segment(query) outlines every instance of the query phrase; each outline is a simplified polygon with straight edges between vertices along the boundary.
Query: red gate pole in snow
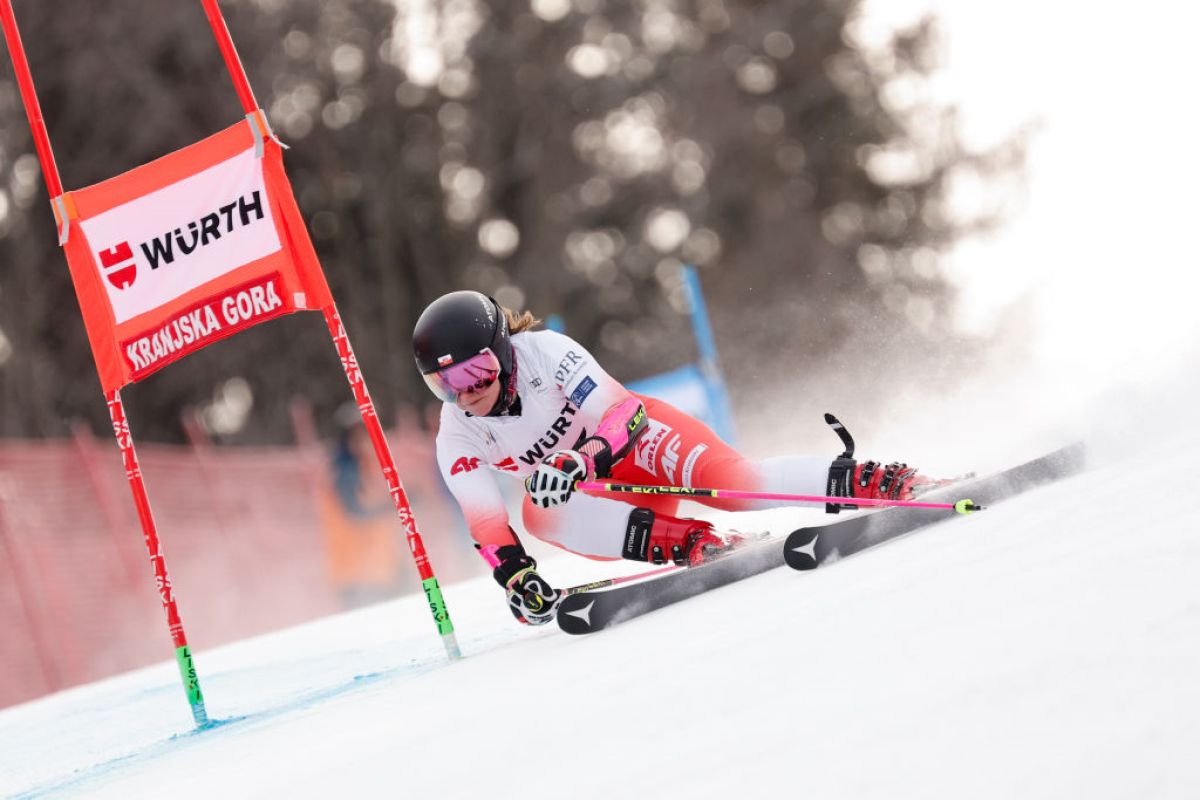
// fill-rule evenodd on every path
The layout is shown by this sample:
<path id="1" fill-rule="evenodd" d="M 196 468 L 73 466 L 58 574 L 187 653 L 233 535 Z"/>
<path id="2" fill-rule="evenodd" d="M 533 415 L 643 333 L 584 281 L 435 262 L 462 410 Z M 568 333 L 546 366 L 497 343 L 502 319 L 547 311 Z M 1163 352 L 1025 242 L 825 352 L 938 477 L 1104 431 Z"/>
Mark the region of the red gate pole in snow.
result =
<path id="1" fill-rule="evenodd" d="M 105 394 L 117 440 L 153 567 L 160 596 L 167 618 L 181 676 L 196 726 L 206 726 L 208 719 L 202 692 L 172 590 L 156 528 L 119 392 L 112 391 Z M 15 74 L 52 204 L 62 201 L 62 185 L 10 0 L 0 0 L 0 15 Z"/>
<path id="2" fill-rule="evenodd" d="M 417 568 L 427 600 L 447 652 L 451 659 L 461 657 L 452 625 L 438 582 L 431 566 L 406 493 L 400 481 L 396 466 L 343 324 L 335 305 L 322 309 L 326 321 L 371 440 L 378 462 L 381 467 Z"/>
<path id="3" fill-rule="evenodd" d="M 332 303 L 321 310 L 340 358 L 382 471 L 419 573 L 430 608 L 448 656 L 453 659 L 461 656 L 453 626 L 436 577 L 428 558 L 409 500 L 400 480 L 393 457 L 336 305 Z M 258 105 L 216 0 L 201 0 L 207 17 L 244 111 L 249 116 L 257 114 Z"/>
<path id="4" fill-rule="evenodd" d="M 161 602 L 166 613 L 180 673 L 196 725 L 204 727 L 208 722 L 203 696 L 173 592 L 156 527 L 120 394 L 116 391 L 107 394 L 106 398 L 113 427 L 142 528 L 147 549 L 150 555 Z"/>

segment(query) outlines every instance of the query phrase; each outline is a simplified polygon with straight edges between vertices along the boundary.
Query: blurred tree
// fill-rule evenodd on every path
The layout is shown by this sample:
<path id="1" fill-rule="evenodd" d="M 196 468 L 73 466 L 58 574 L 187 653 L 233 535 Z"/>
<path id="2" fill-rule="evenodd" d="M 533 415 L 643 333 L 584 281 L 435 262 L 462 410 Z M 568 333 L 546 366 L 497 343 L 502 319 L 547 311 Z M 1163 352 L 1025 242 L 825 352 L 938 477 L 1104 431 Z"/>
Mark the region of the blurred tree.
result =
<path id="1" fill-rule="evenodd" d="M 857 0 L 785 0 L 749 3 L 726 0 L 537 0 L 493 7 L 471 50 L 479 87 L 471 106 L 483 131 L 468 156 L 489 179 L 489 197 L 480 213 L 512 220 L 520 232 L 520 249 L 507 259 L 508 279 L 525 290 L 534 308 L 566 310 L 570 329 L 622 377 L 639 377 L 679 365 L 693 356 L 678 265 L 700 265 L 720 341 L 737 356 L 725 362 L 736 395 L 748 400 L 768 387 L 754 383 L 767 359 L 798 372 L 840 350 L 852 353 L 861 372 L 915 352 L 929 362 L 945 363 L 973 351 L 954 335 L 950 312 L 955 294 L 940 270 L 941 254 L 956 238 L 994 226 L 1024 162 L 1020 140 L 984 153 L 967 152 L 959 139 L 955 109 L 938 104 L 929 83 L 937 68 L 937 25 L 928 17 L 906 32 L 877 30 Z M 964 187 L 977 187 L 987 203 L 965 215 L 959 198 Z M 502 274 L 477 267 L 477 281 Z"/>
<path id="2" fill-rule="evenodd" d="M 280 2 L 223 3 L 223 9 L 257 95 L 282 137 L 296 146 L 285 157 L 301 205 L 359 355 L 384 413 L 410 388 L 405 319 L 411 318 L 410 298 L 446 289 L 454 239 L 438 235 L 441 219 L 428 195 L 439 192 L 436 171 L 429 164 L 405 165 L 397 157 L 402 139 L 417 147 L 422 137 L 414 115 L 399 114 L 395 96 L 401 73 L 377 55 L 390 36 L 395 7 L 384 0 Z M 75 3 L 67 14 L 60 3 L 16 2 L 15 7 L 64 183 L 69 188 L 98 181 L 197 140 L 242 117 L 199 2 L 172 0 L 156 15 L 134 0 L 103 4 Z M 108 421 L 63 258 L 54 246 L 55 236 L 22 108 L 11 77 L 6 77 L 0 97 L 3 178 L 14 201 L 0 229 L 0 327 L 6 343 L 0 362 L 0 396 L 4 397 L 3 435 L 63 435 L 66 420 L 82 415 L 102 430 Z M 284 441 L 289 434 L 289 398 L 303 391 L 323 413 L 344 402 L 348 391 L 324 326 L 316 315 L 300 315 L 254 329 L 209 348 L 125 391 L 135 430 L 149 439 L 181 439 L 180 414 L 190 405 L 206 406 L 203 418 L 213 434 L 237 441 Z M 415 250 L 427 256 L 418 260 L 404 255 Z"/>
<path id="3" fill-rule="evenodd" d="M 1020 171 L 1019 142 L 985 153 L 967 153 L 958 140 L 954 110 L 935 103 L 927 81 L 936 69 L 936 29 L 930 21 L 900 33 L 874 30 L 857 0 L 551 0 L 490 4 L 475 0 L 231 0 L 221 4 L 256 93 L 281 138 L 293 146 L 284 156 L 298 199 L 378 404 L 385 414 L 398 403 L 429 402 L 408 355 L 411 324 L 424 303 L 448 289 L 470 287 L 493 293 L 504 304 L 565 314 L 569 332 L 593 349 L 618 377 L 632 379 L 680 365 L 693 356 L 678 269 L 684 261 L 701 266 L 721 345 L 740 354 L 725 361 L 735 388 L 757 377 L 760 351 L 799 370 L 843 348 L 863 347 L 864 367 L 913 349 L 941 362 L 960 354 L 948 322 L 953 293 L 939 269 L 940 252 L 958 236 L 997 220 L 996 194 Z M 16 0 L 15 5 L 66 187 L 104 179 L 220 129 L 242 116 L 197 2 L 162 0 L 151 15 L 135 0 L 48 3 Z M 64 435 L 64 420 L 83 415 L 99 429 L 108 424 L 64 261 L 59 252 L 16 88 L 6 73 L 0 92 L 0 436 Z M 183 408 L 201 404 L 210 431 L 230 441 L 286 441 L 289 397 L 302 390 L 325 420 L 347 392 L 323 325 L 314 315 L 299 315 L 258 327 L 189 358 L 125 392 L 137 434 L 176 440 Z M 962 216 L 955 191 L 983 186 L 978 213 Z"/>

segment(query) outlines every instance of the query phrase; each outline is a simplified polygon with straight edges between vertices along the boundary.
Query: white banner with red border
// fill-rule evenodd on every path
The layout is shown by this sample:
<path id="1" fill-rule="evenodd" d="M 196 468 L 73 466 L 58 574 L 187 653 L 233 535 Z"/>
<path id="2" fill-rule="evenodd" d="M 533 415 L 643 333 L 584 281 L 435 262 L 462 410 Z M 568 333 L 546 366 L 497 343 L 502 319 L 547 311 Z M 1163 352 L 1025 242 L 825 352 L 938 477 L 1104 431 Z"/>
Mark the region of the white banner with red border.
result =
<path id="1" fill-rule="evenodd" d="M 333 303 L 285 174 L 279 145 L 260 138 L 246 120 L 198 143 L 102 183 L 63 195 L 70 225 L 65 248 L 102 383 L 107 392 L 139 379 L 196 350 L 255 324 L 293 311 L 324 308 Z"/>

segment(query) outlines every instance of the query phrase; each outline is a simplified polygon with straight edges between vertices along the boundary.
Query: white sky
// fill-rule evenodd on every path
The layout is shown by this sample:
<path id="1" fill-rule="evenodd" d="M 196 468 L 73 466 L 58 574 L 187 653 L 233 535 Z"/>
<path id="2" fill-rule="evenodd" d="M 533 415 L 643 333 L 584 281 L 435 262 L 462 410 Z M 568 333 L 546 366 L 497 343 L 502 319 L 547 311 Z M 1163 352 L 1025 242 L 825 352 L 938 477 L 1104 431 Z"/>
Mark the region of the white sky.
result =
<path id="1" fill-rule="evenodd" d="M 919 8 L 933 9 L 944 24 L 947 74 L 943 89 L 963 105 L 968 142 L 987 144 L 1031 119 L 1042 122 L 1030 153 L 1027 207 L 1002 235 L 961 248 L 954 273 L 964 281 L 964 324 L 986 331 L 1006 304 L 1031 291 L 1036 299 L 1036 369 L 1059 380 L 1061 390 L 1107 381 L 1114 374 L 1137 380 L 1170 371 L 1176 359 L 1200 340 L 1194 309 L 1198 278 L 1195 233 L 1196 194 L 1200 189 L 1200 158 L 1196 133 L 1200 128 L 1194 80 L 1200 73 L 1196 34 L 1200 11 L 1190 4 L 1153 0 L 1133 5 L 1059 1 L 1012 0 L 1003 4 L 956 0 L 875 0 L 873 14 L 902 20 Z"/>

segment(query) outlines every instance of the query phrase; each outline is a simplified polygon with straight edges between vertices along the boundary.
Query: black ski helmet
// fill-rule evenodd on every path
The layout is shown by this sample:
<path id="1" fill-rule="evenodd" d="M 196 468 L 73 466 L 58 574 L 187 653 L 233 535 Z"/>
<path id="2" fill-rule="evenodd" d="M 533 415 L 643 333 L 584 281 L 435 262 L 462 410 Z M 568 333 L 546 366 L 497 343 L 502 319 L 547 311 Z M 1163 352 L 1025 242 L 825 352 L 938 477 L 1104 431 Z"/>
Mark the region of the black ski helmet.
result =
<path id="1" fill-rule="evenodd" d="M 489 347 L 501 365 L 499 380 L 503 391 L 495 413 L 509 407 L 515 392 L 515 365 L 507 318 L 497 302 L 480 292 L 464 290 L 445 294 L 428 305 L 418 318 L 413 334 L 413 347 L 416 364 L 423 375 L 474 357 Z"/>

